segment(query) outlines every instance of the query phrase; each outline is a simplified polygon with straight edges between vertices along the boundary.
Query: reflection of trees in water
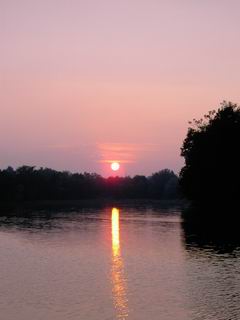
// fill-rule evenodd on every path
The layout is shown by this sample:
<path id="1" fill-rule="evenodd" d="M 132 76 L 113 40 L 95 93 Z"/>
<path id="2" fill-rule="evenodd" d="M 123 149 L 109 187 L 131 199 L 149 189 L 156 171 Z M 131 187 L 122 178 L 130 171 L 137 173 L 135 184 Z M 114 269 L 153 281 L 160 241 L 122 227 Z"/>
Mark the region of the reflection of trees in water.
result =
<path id="1" fill-rule="evenodd" d="M 202 209 L 196 208 L 194 209 L 188 209 L 183 212 L 183 217 L 182 226 L 184 238 L 185 243 L 187 248 L 190 249 L 193 247 L 205 249 L 212 249 L 220 253 L 232 253 L 236 249 L 240 249 L 240 240 L 239 223 L 237 219 L 232 219 L 233 215 L 230 210 L 224 213 L 218 209 L 214 212 L 214 209 Z"/>
<path id="2" fill-rule="evenodd" d="M 186 256 L 187 262 L 185 266 L 186 278 L 186 286 L 188 291 L 189 305 L 192 313 L 191 317 L 195 320 L 201 320 L 206 318 L 210 320 L 240 319 L 240 309 L 239 305 L 240 297 L 240 235 L 236 221 L 229 222 L 217 219 L 209 219 L 211 216 L 211 211 L 195 210 L 183 214 L 184 218 L 182 224 L 183 238 L 187 252 Z"/>
<path id="3" fill-rule="evenodd" d="M 53 230 L 57 230 L 66 231 L 74 229 L 85 228 L 94 222 L 99 222 L 101 219 L 101 214 L 102 210 L 96 209 L 84 209 L 86 210 L 72 211 L 61 211 L 63 212 L 46 210 L 47 211 L 16 211 L 0 216 L 0 230 L 7 229 L 14 229 L 20 231 L 22 230 L 32 232 L 40 232 L 42 231 L 47 232 Z"/>
<path id="4" fill-rule="evenodd" d="M 10 216 L 6 216 L 0 217 L 0 229 L 16 229 L 20 231 L 23 230 L 32 230 L 36 231 L 47 230 L 51 230 L 60 227 L 59 225 L 58 227 L 57 219 L 47 215 L 38 215 L 34 214 L 34 215 L 30 217 L 27 215 Z"/>
<path id="5" fill-rule="evenodd" d="M 98 222 L 104 218 L 108 219 L 109 209 L 111 207 L 117 206 L 125 209 L 126 212 L 132 216 L 138 215 L 146 216 L 150 215 L 152 216 L 162 214 L 171 216 L 173 212 L 178 214 L 179 210 L 179 205 L 172 206 L 167 202 L 150 201 L 148 202 L 134 201 L 136 202 L 109 200 L 108 204 L 93 202 L 90 207 L 86 205 L 82 207 L 60 207 L 56 206 L 48 208 L 47 204 L 38 209 L 21 207 L 9 210 L 3 210 L 0 214 L 0 229 L 8 229 L 29 230 L 33 229 L 36 231 L 44 231 L 56 229 L 67 229 L 67 225 L 73 221 L 79 222 L 78 226 L 75 222 L 75 228 L 80 227 L 82 221 L 83 222 L 82 226 L 95 221 Z"/>

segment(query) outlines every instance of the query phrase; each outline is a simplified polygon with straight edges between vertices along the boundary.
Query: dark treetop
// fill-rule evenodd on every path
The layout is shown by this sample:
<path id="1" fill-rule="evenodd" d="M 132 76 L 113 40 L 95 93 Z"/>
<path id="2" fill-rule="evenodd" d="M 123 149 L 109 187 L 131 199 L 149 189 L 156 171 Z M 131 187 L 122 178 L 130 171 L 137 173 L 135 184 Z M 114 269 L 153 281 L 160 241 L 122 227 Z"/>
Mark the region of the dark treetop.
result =
<path id="1" fill-rule="evenodd" d="M 180 173 L 180 185 L 185 196 L 195 204 L 199 204 L 228 205 L 235 204 L 239 201 L 240 189 L 240 107 L 230 102 L 223 102 L 217 111 L 211 111 L 202 119 L 198 120 L 194 119 L 189 129 L 181 150 L 181 154 L 185 159 L 185 164 Z"/>

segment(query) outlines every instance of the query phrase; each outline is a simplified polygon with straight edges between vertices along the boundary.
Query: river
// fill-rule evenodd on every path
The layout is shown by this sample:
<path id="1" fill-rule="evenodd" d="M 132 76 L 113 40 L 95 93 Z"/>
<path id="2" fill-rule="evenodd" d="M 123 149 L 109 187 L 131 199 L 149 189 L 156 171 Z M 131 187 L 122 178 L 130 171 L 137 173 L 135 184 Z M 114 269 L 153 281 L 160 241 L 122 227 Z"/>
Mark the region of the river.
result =
<path id="1" fill-rule="evenodd" d="M 122 320 L 240 320 L 240 247 L 237 243 L 225 245 L 212 243 L 190 234 L 183 227 L 180 211 L 175 208 L 127 207 L 120 206 L 94 209 L 87 208 L 70 211 L 60 211 L 56 212 L 40 211 L 18 215 L 0 215 L 0 297 L 1 319 L 7 320 Z"/>

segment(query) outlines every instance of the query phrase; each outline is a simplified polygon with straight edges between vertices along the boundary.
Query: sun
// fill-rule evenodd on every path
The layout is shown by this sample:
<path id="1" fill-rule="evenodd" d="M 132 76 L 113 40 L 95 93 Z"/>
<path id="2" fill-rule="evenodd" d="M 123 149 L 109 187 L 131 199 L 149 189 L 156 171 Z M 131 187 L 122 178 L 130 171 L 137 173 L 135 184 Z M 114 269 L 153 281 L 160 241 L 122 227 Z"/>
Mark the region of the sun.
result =
<path id="1" fill-rule="evenodd" d="M 112 162 L 111 165 L 111 169 L 114 171 L 118 171 L 120 167 L 120 164 L 117 162 Z"/>

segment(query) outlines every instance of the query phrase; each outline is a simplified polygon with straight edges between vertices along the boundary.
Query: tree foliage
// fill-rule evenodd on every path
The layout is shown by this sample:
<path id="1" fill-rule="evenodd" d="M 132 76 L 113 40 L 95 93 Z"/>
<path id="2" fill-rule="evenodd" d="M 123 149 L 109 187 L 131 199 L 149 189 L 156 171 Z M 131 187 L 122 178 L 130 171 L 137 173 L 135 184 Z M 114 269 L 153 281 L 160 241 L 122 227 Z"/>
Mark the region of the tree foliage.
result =
<path id="1" fill-rule="evenodd" d="M 0 170 L 0 201 L 24 201 L 47 200 L 74 200 L 98 198 L 144 198 L 167 199 L 174 199 L 178 197 L 178 178 L 173 171 L 166 169 L 158 172 L 149 177 L 139 175 L 132 177 L 111 177 L 105 178 L 95 173 L 72 173 L 65 171 L 61 172 L 47 168 L 37 168 L 33 166 L 22 166 L 15 170 L 10 167 L 4 170 Z"/>
<path id="2" fill-rule="evenodd" d="M 186 197 L 194 202 L 198 204 L 205 203 L 233 203 L 238 199 L 240 190 L 240 107 L 236 104 L 224 101 L 218 110 L 209 112 L 203 119 L 198 120 L 194 119 L 191 123 L 181 149 L 181 154 L 185 159 L 185 164 L 180 173 L 180 185 Z"/>

